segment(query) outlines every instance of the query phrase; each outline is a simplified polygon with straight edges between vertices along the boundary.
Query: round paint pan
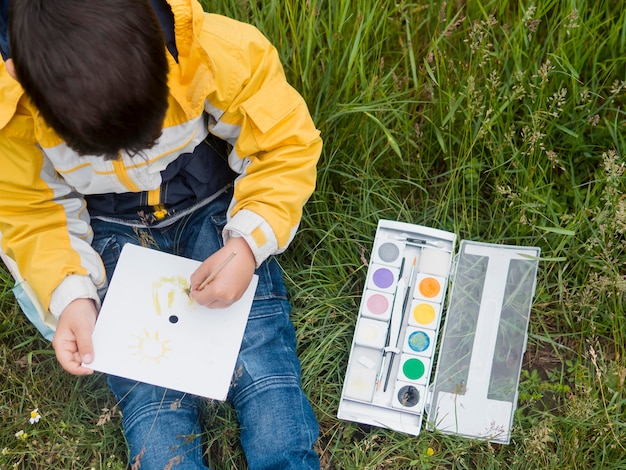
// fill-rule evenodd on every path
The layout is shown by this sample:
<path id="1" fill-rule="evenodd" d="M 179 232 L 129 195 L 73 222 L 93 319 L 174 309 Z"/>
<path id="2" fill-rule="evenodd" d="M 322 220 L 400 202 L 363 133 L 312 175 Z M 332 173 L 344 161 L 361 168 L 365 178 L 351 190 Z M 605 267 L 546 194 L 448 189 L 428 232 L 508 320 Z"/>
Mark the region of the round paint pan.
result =
<path id="1" fill-rule="evenodd" d="M 355 344 L 372 348 L 381 349 L 385 346 L 385 343 L 387 331 L 387 322 L 380 321 L 368 318 L 361 317 L 357 323 L 354 338 Z"/>
<path id="2" fill-rule="evenodd" d="M 417 383 L 426 384 L 430 368 L 430 359 L 423 357 L 419 357 L 407 354 L 402 354 L 401 359 L 398 377 L 399 380 L 407 381 L 411 383 Z"/>
<path id="3" fill-rule="evenodd" d="M 414 293 L 413 294 L 414 298 L 426 300 L 435 303 L 441 303 L 441 302 L 445 288 L 445 278 L 437 276 L 420 273 L 416 277 Z"/>
<path id="4" fill-rule="evenodd" d="M 373 263 L 388 265 L 387 266 L 399 267 L 401 265 L 405 246 L 404 244 L 393 240 L 382 239 L 375 247 L 372 256 Z"/>
<path id="5" fill-rule="evenodd" d="M 429 330 L 424 330 L 407 326 L 403 347 L 403 351 L 412 354 L 427 356 L 432 356 L 435 343 L 434 332 Z"/>
<path id="6" fill-rule="evenodd" d="M 364 294 L 361 306 L 361 313 L 364 317 L 373 318 L 378 320 L 387 321 L 390 319 L 393 303 L 393 295 L 371 290 L 367 290 Z"/>
<path id="7" fill-rule="evenodd" d="M 426 392 L 426 387 L 401 381 L 397 381 L 396 383 L 392 400 L 392 407 L 405 411 L 415 413 L 422 413 L 424 407 Z"/>
<path id="8" fill-rule="evenodd" d="M 394 292 L 398 280 L 399 270 L 400 269 L 378 264 L 372 264 L 369 269 L 368 274 L 367 289 L 390 293 Z"/>
<path id="9" fill-rule="evenodd" d="M 436 329 L 439 323 L 441 305 L 436 303 L 430 302 L 419 299 L 417 300 L 412 300 L 410 313 L 408 316 L 408 325 L 419 327 L 421 328 Z"/>

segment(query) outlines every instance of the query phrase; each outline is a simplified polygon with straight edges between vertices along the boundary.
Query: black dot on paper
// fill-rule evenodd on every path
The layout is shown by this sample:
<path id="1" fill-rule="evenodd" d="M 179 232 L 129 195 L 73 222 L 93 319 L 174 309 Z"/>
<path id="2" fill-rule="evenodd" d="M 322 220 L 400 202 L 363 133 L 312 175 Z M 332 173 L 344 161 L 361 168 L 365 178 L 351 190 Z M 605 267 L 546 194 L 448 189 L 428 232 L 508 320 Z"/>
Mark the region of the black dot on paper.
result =
<path id="1" fill-rule="evenodd" d="M 178 322 L 179 318 L 179 317 L 175 315 L 171 315 L 169 318 L 169 322 L 173 324 L 176 324 Z"/>

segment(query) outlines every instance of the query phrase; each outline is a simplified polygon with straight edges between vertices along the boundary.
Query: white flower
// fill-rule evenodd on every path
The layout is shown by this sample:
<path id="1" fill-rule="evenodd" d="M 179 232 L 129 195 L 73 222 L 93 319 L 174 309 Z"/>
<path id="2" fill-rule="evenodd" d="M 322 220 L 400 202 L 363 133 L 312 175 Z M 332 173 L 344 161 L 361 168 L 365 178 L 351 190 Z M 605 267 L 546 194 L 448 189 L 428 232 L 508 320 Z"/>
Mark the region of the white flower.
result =
<path id="1" fill-rule="evenodd" d="M 37 423 L 41 418 L 41 416 L 38 411 L 38 408 L 36 408 L 30 413 L 30 417 L 29 421 L 31 425 Z"/>

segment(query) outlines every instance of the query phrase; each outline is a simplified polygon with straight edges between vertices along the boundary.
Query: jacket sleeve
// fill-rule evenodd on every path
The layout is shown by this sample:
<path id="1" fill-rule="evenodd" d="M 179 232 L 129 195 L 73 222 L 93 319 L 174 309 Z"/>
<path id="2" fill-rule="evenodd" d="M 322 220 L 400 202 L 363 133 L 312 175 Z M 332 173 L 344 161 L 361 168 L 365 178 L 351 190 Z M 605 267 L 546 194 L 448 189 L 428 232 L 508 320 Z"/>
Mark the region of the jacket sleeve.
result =
<path id="1" fill-rule="evenodd" d="M 252 26 L 214 15 L 208 15 L 204 32 L 208 37 L 207 50 L 215 67 L 215 92 L 210 94 L 206 102 L 206 110 L 212 118 L 209 123 L 210 131 L 227 140 L 234 146 L 228 160 L 231 166 L 239 175 L 235 182 L 234 195 L 224 236 L 243 236 L 251 247 L 259 264 L 270 255 L 284 251 L 293 238 L 301 219 L 303 206 L 315 188 L 316 166 L 321 153 L 322 141 L 309 113 L 305 101 L 295 89 L 288 84 L 276 50 L 259 31 Z"/>
<path id="2" fill-rule="evenodd" d="M 58 175 L 36 141 L 34 121 L 31 109 L 23 104 L 24 98 L 18 103 L 11 119 L 0 128 L 0 155 L 2 171 L 0 175 L 0 230 L 2 234 L 2 251 L 16 264 L 20 276 L 32 289 L 45 312 L 51 312 L 57 319 L 68 303 L 77 298 L 92 298 L 99 304 L 98 290 L 105 288 L 106 277 L 101 260 L 90 244 L 92 235 L 84 200 Z"/>

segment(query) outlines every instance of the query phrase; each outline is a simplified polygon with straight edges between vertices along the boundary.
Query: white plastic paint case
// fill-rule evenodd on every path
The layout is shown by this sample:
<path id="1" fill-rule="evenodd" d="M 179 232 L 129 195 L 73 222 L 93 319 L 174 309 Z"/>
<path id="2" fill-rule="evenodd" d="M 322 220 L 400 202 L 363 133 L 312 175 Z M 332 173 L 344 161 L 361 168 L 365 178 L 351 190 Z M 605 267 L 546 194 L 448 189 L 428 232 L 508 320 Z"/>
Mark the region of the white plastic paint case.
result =
<path id="1" fill-rule="evenodd" d="M 422 226 L 395 221 L 381 220 L 378 225 L 358 314 L 338 415 L 342 419 L 385 427 L 412 434 L 418 434 L 421 428 L 436 348 L 438 334 L 456 237 L 453 233 Z"/>
<path id="2" fill-rule="evenodd" d="M 509 443 L 523 353 L 526 346 L 529 315 L 535 288 L 540 249 L 465 241 L 461 242 L 458 255 L 453 257 L 456 238 L 453 233 L 397 221 L 379 220 L 365 286 L 360 306 L 338 413 L 338 418 L 387 428 L 415 435 L 419 434 L 426 416 L 427 429 L 503 443 Z M 420 282 L 425 279 L 439 288 L 438 292 L 422 288 Z M 397 344 L 386 337 L 390 329 L 398 334 Z M 449 307 L 445 308 L 448 283 L 451 289 Z M 385 367 L 384 378 L 389 375 L 386 388 L 379 372 Z M 443 316 L 445 320 L 440 342 L 438 337 Z M 437 358 L 435 380 L 429 381 Z M 410 267 L 415 259 L 416 267 L 409 276 Z"/>

